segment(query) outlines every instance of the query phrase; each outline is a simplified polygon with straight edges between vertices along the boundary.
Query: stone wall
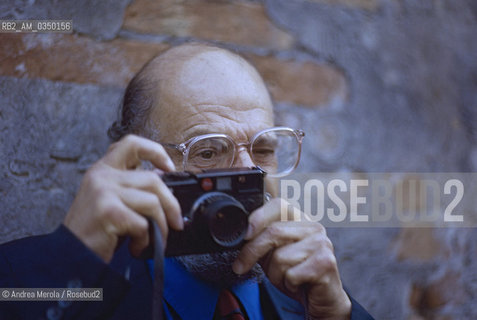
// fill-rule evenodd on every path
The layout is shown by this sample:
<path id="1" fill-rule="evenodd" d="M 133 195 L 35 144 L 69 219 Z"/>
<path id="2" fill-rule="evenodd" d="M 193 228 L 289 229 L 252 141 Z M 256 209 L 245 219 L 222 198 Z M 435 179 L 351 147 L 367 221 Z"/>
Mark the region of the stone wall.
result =
<path id="1" fill-rule="evenodd" d="M 106 128 L 114 119 L 126 84 L 147 60 L 173 45 L 192 40 L 219 44 L 247 57 L 263 75 L 275 101 L 277 122 L 306 130 L 304 157 L 299 169 L 303 172 L 327 171 L 402 172 L 464 172 L 477 170 L 477 7 L 474 0 L 238 0 L 232 1 L 176 0 L 30 1 L 3 1 L 0 5 L 0 19 L 73 19 L 75 32 L 71 34 L 0 34 L 0 242 L 51 231 L 61 222 L 77 190 L 82 174 L 107 148 Z M 477 317 L 477 232 L 472 229 L 347 229 L 329 229 L 329 234 L 334 243 L 343 279 L 352 294 L 378 319 L 472 319 Z"/>

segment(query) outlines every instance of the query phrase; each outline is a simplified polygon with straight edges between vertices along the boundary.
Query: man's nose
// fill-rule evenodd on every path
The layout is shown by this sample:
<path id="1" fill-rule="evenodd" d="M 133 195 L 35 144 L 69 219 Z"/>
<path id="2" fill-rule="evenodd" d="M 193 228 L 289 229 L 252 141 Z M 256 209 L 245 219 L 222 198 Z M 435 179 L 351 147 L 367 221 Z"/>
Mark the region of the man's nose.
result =
<path id="1" fill-rule="evenodd" d="M 255 166 L 247 149 L 243 148 L 239 148 L 241 149 L 237 150 L 237 155 L 236 155 L 233 167 L 245 167 L 250 168 Z"/>

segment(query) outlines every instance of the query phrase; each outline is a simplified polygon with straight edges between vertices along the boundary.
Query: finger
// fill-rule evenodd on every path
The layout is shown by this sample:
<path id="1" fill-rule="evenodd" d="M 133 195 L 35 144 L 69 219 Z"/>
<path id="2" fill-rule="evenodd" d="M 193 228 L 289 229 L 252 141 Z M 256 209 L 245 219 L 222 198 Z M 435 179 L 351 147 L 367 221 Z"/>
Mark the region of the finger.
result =
<path id="1" fill-rule="evenodd" d="M 283 283 L 287 290 L 294 293 L 298 292 L 301 286 L 305 284 L 309 284 L 327 286 L 329 285 L 332 279 L 337 273 L 337 264 L 336 259 L 331 250 L 323 250 L 325 251 L 317 252 L 302 263 L 290 268 L 286 271 Z"/>
<path id="2" fill-rule="evenodd" d="M 113 144 L 106 155 L 103 159 L 106 163 L 118 169 L 133 169 L 137 167 L 141 164 L 141 160 L 146 160 L 151 162 L 156 167 L 165 171 L 174 171 L 175 167 L 172 161 L 162 146 L 154 141 L 134 135 L 129 135 Z"/>
<path id="3" fill-rule="evenodd" d="M 160 202 L 158 198 L 155 194 L 140 190 L 131 188 L 122 188 L 119 193 L 120 198 L 125 205 L 136 213 L 136 215 L 142 215 L 153 220 L 157 223 L 164 241 L 166 241 L 168 233 L 168 228 L 165 215 Z"/>
<path id="4" fill-rule="evenodd" d="M 245 239 L 247 240 L 251 239 L 264 230 L 270 224 L 275 221 L 301 221 L 301 217 L 302 213 L 297 209 L 292 206 L 286 201 L 280 198 L 274 198 L 263 206 L 253 211 L 249 217 L 249 224 L 247 232 Z"/>
<path id="5" fill-rule="evenodd" d="M 279 286 L 283 283 L 283 279 L 287 270 L 306 261 L 306 259 L 316 253 L 324 250 L 333 252 L 333 247 L 330 240 L 324 234 L 313 234 L 305 238 L 300 241 L 286 245 L 275 250 L 274 250 L 266 264 L 261 263 L 267 275 L 267 276 L 274 285 Z"/>
<path id="6" fill-rule="evenodd" d="M 137 256 L 147 247 L 149 243 L 148 222 L 145 217 L 138 214 L 131 209 L 118 199 L 115 203 L 111 203 L 108 210 L 106 212 L 107 217 L 105 218 L 103 227 L 106 233 L 117 238 L 119 236 L 128 236 L 131 238 L 130 249 L 133 255 Z"/>
<path id="7" fill-rule="evenodd" d="M 142 252 L 150 245 L 149 228 L 149 223 L 143 216 L 136 215 L 138 218 L 138 227 L 135 227 L 134 230 L 141 230 L 136 233 L 132 230 L 128 232 L 130 236 L 131 242 L 130 240 L 129 247 L 130 251 L 133 256 L 137 257 L 141 256 Z M 141 224 L 139 225 L 139 219 Z"/>
<path id="8" fill-rule="evenodd" d="M 289 243 L 298 241 L 312 233 L 317 232 L 316 224 L 289 222 L 273 222 L 260 234 L 252 240 L 246 243 L 242 248 L 237 259 L 233 265 L 233 269 L 238 275 L 246 272 L 262 257 L 269 251 L 272 249 L 277 248 Z"/>
<path id="9" fill-rule="evenodd" d="M 159 200 L 166 217 L 168 224 L 174 229 L 179 230 L 183 230 L 183 220 L 179 203 L 171 191 L 158 175 L 156 173 L 149 171 L 124 171 L 120 173 L 120 184 L 129 188 L 134 188 L 144 190 L 155 194 Z"/>

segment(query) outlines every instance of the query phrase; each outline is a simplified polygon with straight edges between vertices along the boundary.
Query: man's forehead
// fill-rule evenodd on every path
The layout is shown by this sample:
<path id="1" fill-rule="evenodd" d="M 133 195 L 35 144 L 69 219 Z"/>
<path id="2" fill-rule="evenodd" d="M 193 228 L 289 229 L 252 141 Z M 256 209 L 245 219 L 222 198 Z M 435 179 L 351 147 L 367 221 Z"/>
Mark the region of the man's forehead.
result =
<path id="1" fill-rule="evenodd" d="M 197 133 L 223 132 L 232 134 L 236 131 L 239 136 L 246 136 L 273 124 L 273 117 L 272 104 L 267 90 L 261 78 L 253 67 L 243 59 L 225 50 L 214 48 L 206 48 L 186 47 L 173 50 L 166 55 L 157 66 L 156 72 L 160 75 L 159 87 L 156 98 L 157 103 L 152 115 L 155 123 L 163 135 L 174 136 L 168 138 L 178 140 Z M 251 119 L 255 119 L 254 125 L 246 125 Z"/>
<path id="2" fill-rule="evenodd" d="M 241 58 L 223 50 L 205 49 L 190 56 L 185 56 L 183 61 L 180 56 L 173 58 L 167 66 L 168 72 L 166 72 L 167 78 L 163 78 L 160 85 L 160 99 L 167 97 L 180 104 L 207 104 L 228 105 L 240 101 L 257 105 L 270 104 L 268 93 L 262 79 L 251 65 Z"/>

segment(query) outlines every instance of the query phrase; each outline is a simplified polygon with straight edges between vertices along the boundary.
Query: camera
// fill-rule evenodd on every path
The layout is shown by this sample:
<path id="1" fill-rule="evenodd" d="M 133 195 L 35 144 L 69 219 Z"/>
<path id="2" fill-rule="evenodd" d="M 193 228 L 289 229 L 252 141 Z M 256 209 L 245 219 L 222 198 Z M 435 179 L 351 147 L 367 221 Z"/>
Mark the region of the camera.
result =
<path id="1" fill-rule="evenodd" d="M 218 169 L 206 170 L 199 173 L 183 172 L 175 172 L 163 174 L 162 179 L 171 190 L 180 203 L 185 228 L 181 231 L 169 230 L 165 256 L 174 256 L 216 252 L 237 249 L 241 247 L 248 227 L 248 217 L 250 213 L 264 204 L 264 172 L 258 168 L 231 168 L 227 169 Z"/>

